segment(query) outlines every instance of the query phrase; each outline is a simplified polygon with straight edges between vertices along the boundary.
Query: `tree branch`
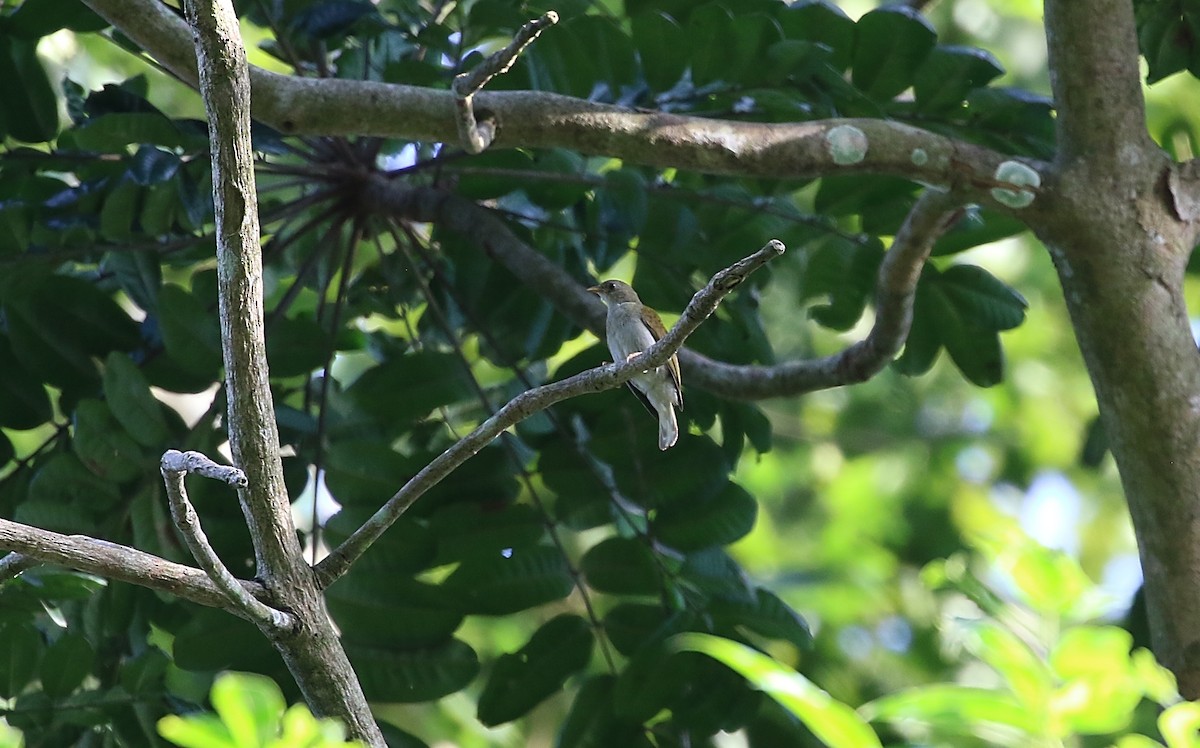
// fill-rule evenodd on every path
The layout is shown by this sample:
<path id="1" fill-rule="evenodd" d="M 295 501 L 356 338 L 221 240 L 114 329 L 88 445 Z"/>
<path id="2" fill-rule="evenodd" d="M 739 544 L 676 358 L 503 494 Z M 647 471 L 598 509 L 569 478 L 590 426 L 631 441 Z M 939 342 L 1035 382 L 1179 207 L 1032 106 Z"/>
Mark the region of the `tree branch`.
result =
<path id="1" fill-rule="evenodd" d="M 260 626 L 275 629 L 291 629 L 294 624 L 292 616 L 272 608 L 257 600 L 239 585 L 238 581 L 221 561 L 208 541 L 193 507 L 187 495 L 184 477 L 188 472 L 219 480 L 235 487 L 246 487 L 246 477 L 242 471 L 233 467 L 220 465 L 198 452 L 183 452 L 169 450 L 163 455 L 160 466 L 173 519 L 196 561 L 214 583 L 225 595 L 231 606 L 239 611 L 242 615 Z"/>
<path id="2" fill-rule="evenodd" d="M 608 364 L 559 381 L 528 390 L 512 399 L 472 432 L 446 450 L 415 475 L 370 518 L 315 568 L 320 585 L 326 587 L 338 579 L 418 498 L 486 446 L 500 434 L 517 423 L 563 400 L 620 386 L 637 374 L 664 364 L 680 347 L 684 341 L 716 308 L 723 299 L 750 274 L 784 252 L 783 243 L 773 240 L 757 252 L 717 273 L 704 288 L 695 294 L 676 323 L 665 336 L 645 351 L 626 362 Z"/>
<path id="3" fill-rule="evenodd" d="M 820 359 L 789 362 L 770 366 L 726 364 L 685 348 L 679 351 L 680 362 L 689 383 L 724 397 L 752 399 L 795 395 L 861 381 L 878 372 L 903 345 L 911 319 L 911 305 L 915 282 L 934 241 L 948 228 L 944 220 L 965 200 L 955 194 L 931 189 L 914 206 L 881 267 L 877 290 L 876 325 L 866 339 L 838 354 Z M 525 286 L 553 304 L 564 316 L 600 337 L 604 334 L 605 316 L 603 304 L 558 265 L 520 240 L 499 217 L 469 200 L 431 188 L 410 186 L 380 177 L 372 180 L 362 194 L 367 208 L 423 222 L 433 222 L 462 235 L 512 272 Z"/>
<path id="4" fill-rule="evenodd" d="M 351 736 L 375 748 L 386 744 L 331 622 L 296 535 L 284 480 L 265 349 L 261 252 L 250 128 L 250 81 L 247 61 L 232 0 L 184 0 L 185 10 L 193 28 L 201 92 L 209 124 L 216 226 L 219 308 L 228 400 L 228 432 L 234 462 L 245 470 L 249 485 L 238 494 L 255 549 L 257 573 L 272 594 L 272 603 L 293 614 L 300 625 L 285 630 L 260 623 L 259 627 L 280 653 L 314 713 L 343 720 Z M 162 13 L 163 5 L 145 12 Z"/>
<path id="5" fill-rule="evenodd" d="M 457 114 L 456 121 L 460 141 L 468 153 L 477 154 L 485 150 L 493 141 L 498 125 L 494 118 L 486 118 L 482 124 L 477 122 L 473 102 L 474 96 L 493 78 L 508 71 L 522 51 L 538 37 L 544 29 L 559 22 L 559 15 L 553 11 L 548 11 L 539 18 L 524 24 L 510 44 L 490 56 L 473 70 L 456 76 L 452 85 Z"/>
<path id="6" fill-rule="evenodd" d="M 672 167 L 715 174 L 793 178 L 855 173 L 893 174 L 930 184 L 983 190 L 1007 156 L 986 148 L 899 123 L 874 119 L 848 119 L 793 123 L 751 123 L 637 111 L 549 93 L 522 91 L 479 93 L 474 105 L 492 113 L 505 127 L 496 134 L 494 145 L 508 147 L 566 148 L 652 166 Z M 450 143 L 459 140 L 454 92 L 395 84 L 327 78 L 317 79 L 286 76 L 251 67 L 254 117 L 286 134 L 377 136 Z M 87 4 L 183 80 L 196 86 L 195 61 L 178 52 L 190 40 L 187 28 L 166 5 L 155 0 L 86 0 Z M 1044 166 L 1029 162 L 1039 172 Z"/>
<path id="7" fill-rule="evenodd" d="M 81 535 L 64 535 L 0 518 L 0 548 L 12 551 L 39 562 L 76 570 L 106 578 L 138 585 L 177 596 L 186 600 L 211 607 L 228 609 L 228 600 L 202 570 L 173 562 L 130 547 Z M 259 583 L 239 580 L 239 585 L 256 598 L 265 599 L 268 594 Z"/>
<path id="8" fill-rule="evenodd" d="M 1142 162 L 1147 150 L 1159 150 L 1147 133 L 1133 4 L 1130 0 L 1047 0 L 1044 8 L 1051 81 L 1056 110 L 1057 162 L 1064 166 L 1083 158 L 1092 172 L 1098 169 L 1115 178 Z"/>

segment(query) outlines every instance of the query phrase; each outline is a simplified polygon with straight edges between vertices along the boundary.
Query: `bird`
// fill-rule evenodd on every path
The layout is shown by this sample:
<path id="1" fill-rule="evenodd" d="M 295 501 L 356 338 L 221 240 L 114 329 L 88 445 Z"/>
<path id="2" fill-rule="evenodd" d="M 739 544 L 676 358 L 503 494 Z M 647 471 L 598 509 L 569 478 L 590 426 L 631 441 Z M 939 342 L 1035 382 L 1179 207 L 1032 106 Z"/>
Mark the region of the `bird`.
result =
<path id="1" fill-rule="evenodd" d="M 620 280 L 605 280 L 587 290 L 599 296 L 607 307 L 606 330 L 607 346 L 616 363 L 624 362 L 647 349 L 666 334 L 666 328 L 656 312 L 643 304 L 632 287 Z M 657 418 L 659 426 L 658 441 L 660 450 L 666 450 L 676 443 L 679 429 L 675 409 L 683 410 L 682 388 L 678 356 L 672 355 L 665 365 L 635 375 L 628 383 L 630 388 Z"/>

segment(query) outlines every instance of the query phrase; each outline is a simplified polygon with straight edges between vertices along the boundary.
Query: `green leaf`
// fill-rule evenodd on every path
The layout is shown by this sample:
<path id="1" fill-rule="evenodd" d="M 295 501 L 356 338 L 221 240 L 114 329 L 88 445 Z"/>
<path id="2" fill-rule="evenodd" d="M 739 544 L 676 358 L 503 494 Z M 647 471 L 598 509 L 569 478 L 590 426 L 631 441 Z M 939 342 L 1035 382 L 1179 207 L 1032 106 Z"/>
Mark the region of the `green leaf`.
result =
<path id="1" fill-rule="evenodd" d="M 52 414 L 50 399 L 42 383 L 23 368 L 14 353 L 7 337 L 0 337 L 0 371 L 5 372 L 0 378 L 0 402 L 4 402 L 4 407 L 0 409 L 0 426 L 17 430 L 31 429 L 49 420 Z"/>
<path id="2" fill-rule="evenodd" d="M 967 209 L 954 227 L 938 238 L 932 251 L 932 256 L 944 256 L 954 254 L 974 247 L 1008 238 L 1020 234 L 1026 230 L 1026 226 L 1015 218 L 989 209 L 976 207 Z"/>
<path id="3" fill-rule="evenodd" d="M 724 489 L 716 495 L 702 495 L 689 505 L 678 503 L 664 508 L 656 516 L 652 524 L 655 536 L 670 547 L 685 551 L 730 544 L 743 537 L 752 529 L 757 515 L 758 504 L 746 490 L 733 483 L 726 483 Z"/>
<path id="4" fill-rule="evenodd" d="M 67 632 L 47 648 L 41 662 L 39 678 L 44 692 L 53 699 L 64 698 L 80 686 L 93 667 L 94 651 L 86 638 L 79 634 Z"/>
<path id="5" fill-rule="evenodd" d="M 558 549 L 546 546 L 515 548 L 490 557 L 473 557 L 463 562 L 443 583 L 446 588 L 457 593 L 467 612 L 488 615 L 504 615 L 528 609 L 566 597 L 575 587 L 566 561 Z"/>
<path id="6" fill-rule="evenodd" d="M 605 748 L 609 746 L 619 746 L 631 748 L 651 748 L 652 744 L 645 735 L 645 729 L 641 724 L 618 718 L 613 708 L 614 676 L 607 674 L 591 677 L 580 688 L 559 732 L 556 748 Z"/>
<path id="7" fill-rule="evenodd" d="M 653 91 L 669 91 L 681 79 L 688 64 L 688 37 L 677 21 L 667 14 L 657 11 L 653 11 L 630 16 L 630 22 L 632 39 L 640 59 L 642 73 Z"/>
<path id="8" fill-rule="evenodd" d="M 397 702 L 410 703 L 434 700 L 458 691 L 467 686 L 479 672 L 479 663 L 476 653 L 465 643 L 455 638 L 439 646 L 405 651 L 348 643 L 345 648 L 367 698 L 374 702 Z"/>
<path id="9" fill-rule="evenodd" d="M 651 595 L 659 593 L 663 587 L 658 564 L 655 560 L 653 552 L 642 541 L 631 538 L 611 537 L 590 548 L 580 561 L 580 568 L 589 586 L 600 591 L 616 594 Z"/>
<path id="10" fill-rule="evenodd" d="M 195 375 L 214 380 L 221 366 L 221 346 L 219 325 L 215 314 L 210 306 L 180 286 L 168 283 L 159 290 L 159 323 L 166 349 L 172 359 Z"/>
<path id="11" fill-rule="evenodd" d="M 107 405 L 99 400 L 83 399 L 77 406 L 72 419 L 73 431 L 72 448 L 81 461 L 93 474 L 109 482 L 122 483 L 134 479 L 143 473 L 143 455 L 138 445 L 118 423 Z"/>
<path id="12" fill-rule="evenodd" d="M 0 33 L 0 100 L 5 103 L 0 112 L 0 136 L 5 134 L 17 140 L 33 143 L 49 141 L 57 134 L 59 124 L 57 98 L 36 51 L 37 41 L 22 39 Z"/>
<path id="13" fill-rule="evenodd" d="M 34 676 L 43 651 L 42 639 L 37 630 L 27 623 L 9 622 L 0 627 L 0 697 L 8 699 L 17 696 Z"/>
<path id="14" fill-rule="evenodd" d="M 939 684 L 929 686 L 915 687 L 875 700 L 863 706 L 861 711 L 873 721 L 880 720 L 898 723 L 913 723 L 930 727 L 942 734 L 965 736 L 978 735 L 985 725 L 997 725 L 1024 733 L 1031 739 L 1040 734 L 1042 726 L 1034 715 L 1008 693 L 991 689 Z"/>
<path id="15" fill-rule="evenodd" d="M 836 330 L 847 330 L 854 326 L 860 318 L 873 291 L 879 266 L 884 256 L 882 244 L 876 239 L 865 243 L 858 243 L 839 237 L 834 237 L 823 243 L 809 259 L 803 294 L 806 298 L 827 295 L 829 302 L 809 309 L 810 316 L 821 325 Z"/>
<path id="16" fill-rule="evenodd" d="M 36 40 L 65 28 L 78 32 L 92 32 L 102 30 L 109 24 L 80 0 L 59 0 L 53 3 L 26 2 L 20 4 L 14 13 L 7 17 L 6 31 L 16 36 L 31 40 Z"/>
<path id="17" fill-rule="evenodd" d="M 520 58 L 510 74 L 495 81 L 503 87 L 521 86 L 527 80 L 529 89 L 552 91 L 591 100 L 615 102 L 621 99 L 626 90 L 632 90 L 638 83 L 638 68 L 634 47 L 630 40 L 612 20 L 596 15 L 581 15 L 558 24 L 550 33 L 543 34 Z"/>
<path id="18" fill-rule="evenodd" d="M 673 640 L 676 648 L 704 653 L 718 660 L 742 675 L 752 684 L 776 700 L 804 723 L 815 736 L 830 748 L 867 748 L 881 745 L 877 736 L 867 723 L 850 707 L 835 700 L 802 675 L 776 662 L 767 656 L 739 643 L 704 634 L 686 633 Z"/>
<path id="19" fill-rule="evenodd" d="M 624 655 L 631 656 L 642 647 L 660 643 L 670 636 L 687 630 L 695 617 L 688 611 L 667 611 L 662 604 L 623 602 L 615 606 L 604 618 L 604 630 L 615 648 Z"/>
<path id="20" fill-rule="evenodd" d="M 437 554 L 434 565 L 446 564 L 479 556 L 495 558 L 507 549 L 518 549 L 531 547 L 545 535 L 545 520 L 536 508 L 528 504 L 513 504 L 499 508 L 473 503 L 469 504 L 454 504 L 442 507 L 430 515 L 428 525 L 431 535 L 436 538 Z"/>
<path id="21" fill-rule="evenodd" d="M 805 40 L 818 43 L 831 50 L 830 64 L 839 72 L 845 70 L 850 64 L 852 59 L 855 33 L 855 24 L 840 8 L 824 0 L 803 0 L 783 7 L 777 17 L 787 39 Z"/>
<path id="22" fill-rule="evenodd" d="M 302 317 L 292 318 L 285 317 L 276 320 L 269 326 L 266 339 L 268 363 L 272 377 L 289 377 L 307 374 L 324 365 L 329 355 L 330 340 L 325 330 L 314 320 Z"/>
<path id="23" fill-rule="evenodd" d="M 398 649 L 414 649 L 439 645 L 447 641 L 463 621 L 462 606 L 456 595 L 442 587 L 411 579 L 362 571 L 357 566 L 329 589 L 327 595 L 328 606 L 341 631 L 344 642 L 372 646 L 382 646 Z"/>
<path id="24" fill-rule="evenodd" d="M 138 185 L 131 181 L 121 179 L 107 195 L 100 213 L 100 235 L 105 239 L 115 242 L 129 239 L 133 233 L 133 223 L 143 191 Z"/>
<path id="25" fill-rule="evenodd" d="M 265 745 L 279 733 L 279 721 L 287 705 L 278 686 L 270 679 L 261 675 L 246 673 L 223 673 L 216 678 L 211 691 L 211 701 L 216 712 L 228 729 L 235 743 L 240 746 L 254 746 Z"/>
<path id="26" fill-rule="evenodd" d="M 91 356 L 104 356 L 113 350 L 131 351 L 141 342 L 138 326 L 112 298 L 84 280 L 62 275 L 38 275 L 27 273 L 0 285 L 0 299 L 5 309 L 14 352 L 28 369 L 44 377 L 46 381 L 68 387 L 95 380 L 98 376 Z"/>
<path id="27" fill-rule="evenodd" d="M 569 677 L 586 667 L 591 658 L 594 639 L 589 623 L 578 616 L 563 614 L 552 619 L 537 630 L 526 645 L 515 653 L 502 655 L 495 663 L 478 702 L 478 719 L 485 725 L 494 726 L 523 716 L 544 699 L 560 690 Z"/>
<path id="28" fill-rule="evenodd" d="M 731 631 L 739 627 L 744 627 L 763 637 L 785 640 L 802 649 L 810 648 L 812 641 L 812 635 L 804 619 L 772 592 L 759 587 L 752 602 L 741 598 L 731 598 L 718 597 L 709 602 L 708 613 L 717 624 Z"/>
<path id="29" fill-rule="evenodd" d="M 852 82 L 860 90 L 876 101 L 889 100 L 914 85 L 916 73 L 935 45 L 936 33 L 927 20 L 917 11 L 903 5 L 889 5 L 870 11 L 861 17 L 855 27 L 855 43 L 853 57 Z"/>
<path id="30" fill-rule="evenodd" d="M 687 29 L 688 47 L 691 52 L 691 67 L 693 83 L 702 86 L 718 81 L 730 83 L 753 83 L 770 72 L 765 64 L 766 48 L 782 39 L 782 32 L 773 18 L 761 13 L 743 13 L 733 14 L 719 3 L 709 3 L 699 7 L 690 17 Z"/>
<path id="31" fill-rule="evenodd" d="M 203 714 L 184 717 L 173 715 L 166 716 L 159 720 L 157 727 L 160 735 L 181 748 L 244 748 L 244 746 L 235 742 L 227 726 L 214 715 Z"/>
<path id="32" fill-rule="evenodd" d="M 34 476 L 29 487 L 30 501 L 19 505 L 16 520 L 56 531 L 71 533 L 96 531 L 93 524 L 98 515 L 112 506 L 121 497 L 116 485 L 97 476 L 86 468 L 73 454 L 59 453 L 43 463 Z"/>
<path id="33" fill-rule="evenodd" d="M 964 316 L 968 316 L 973 325 L 993 330 L 1007 330 L 1015 328 L 1023 322 L 1028 304 L 1022 295 L 980 267 L 962 264 L 953 266 L 942 272 L 939 286 Z"/>
<path id="34" fill-rule="evenodd" d="M 163 406 L 151 393 L 149 383 L 139 368 L 124 354 L 111 352 L 105 362 L 105 369 L 103 378 L 104 394 L 114 417 L 137 442 L 147 447 L 156 447 L 162 445 L 168 437 L 167 422 L 162 410 Z"/>
<path id="35" fill-rule="evenodd" d="M 348 397 L 376 420 L 406 423 L 425 416 L 436 408 L 459 401 L 471 396 L 471 391 L 464 379 L 462 365 L 455 354 L 426 350 L 409 353 L 386 361 L 362 374 L 347 390 Z"/>
<path id="36" fill-rule="evenodd" d="M 354 568 L 363 570 L 364 575 L 375 574 L 389 579 L 401 574 L 410 574 L 428 567 L 433 563 L 437 549 L 437 539 L 424 523 L 420 523 L 409 517 L 401 517 L 383 536 L 376 540 L 356 562 Z M 374 514 L 375 507 L 352 505 L 343 507 L 327 521 L 324 527 L 327 542 L 332 547 L 339 545 Z M 373 495 L 376 503 L 386 497 L 382 491 Z M 341 492 L 334 496 L 345 496 Z"/>
<path id="37" fill-rule="evenodd" d="M 1159 715 L 1158 726 L 1168 748 L 1195 748 L 1197 741 L 1196 736 L 1200 726 L 1200 704 L 1189 701 L 1170 706 Z"/>
<path id="38" fill-rule="evenodd" d="M 938 46 L 929 55 L 915 74 L 914 90 L 918 111 L 925 112 L 953 111 L 962 107 L 968 93 L 973 89 L 983 86 L 1004 72 L 1002 66 L 989 52 L 975 48 L 952 46 Z"/>

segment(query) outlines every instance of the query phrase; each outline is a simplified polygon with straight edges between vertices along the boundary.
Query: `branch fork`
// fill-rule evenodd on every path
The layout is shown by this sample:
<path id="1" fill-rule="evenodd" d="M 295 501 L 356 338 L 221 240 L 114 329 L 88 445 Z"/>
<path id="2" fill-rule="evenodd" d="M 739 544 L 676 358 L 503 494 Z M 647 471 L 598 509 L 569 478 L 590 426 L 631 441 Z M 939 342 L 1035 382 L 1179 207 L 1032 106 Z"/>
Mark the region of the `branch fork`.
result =
<path id="1" fill-rule="evenodd" d="M 452 84 L 456 110 L 456 124 L 460 140 L 467 152 L 471 154 L 482 153 L 493 142 L 497 129 L 495 116 L 489 116 L 480 121 L 476 117 L 473 98 L 491 79 L 508 71 L 522 52 L 547 28 L 557 23 L 560 18 L 556 12 L 548 11 L 539 18 L 530 21 L 521 27 L 510 44 L 490 56 L 473 70 L 457 75 Z"/>
<path id="2" fill-rule="evenodd" d="M 224 482 L 232 487 L 243 488 L 247 486 L 247 479 L 243 471 L 235 467 L 219 465 L 200 452 L 169 450 L 161 458 L 160 469 L 164 480 L 172 517 L 196 561 L 226 598 L 231 606 L 244 616 L 267 630 L 284 631 L 292 629 L 296 623 L 290 614 L 270 607 L 253 597 L 221 561 L 201 528 L 199 519 L 187 495 L 184 480 L 185 475 L 192 473 Z"/>

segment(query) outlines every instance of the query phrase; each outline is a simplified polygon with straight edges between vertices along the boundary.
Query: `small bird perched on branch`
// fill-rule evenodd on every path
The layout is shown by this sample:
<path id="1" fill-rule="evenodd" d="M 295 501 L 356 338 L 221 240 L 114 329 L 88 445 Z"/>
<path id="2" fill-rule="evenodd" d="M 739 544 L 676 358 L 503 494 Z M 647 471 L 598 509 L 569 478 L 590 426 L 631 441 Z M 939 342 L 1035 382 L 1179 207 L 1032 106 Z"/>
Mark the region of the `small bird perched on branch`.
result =
<path id="1" fill-rule="evenodd" d="M 666 328 L 656 312 L 643 304 L 634 290 L 627 284 L 618 280 L 606 280 L 587 290 L 599 296 L 607 306 L 606 333 L 608 347 L 615 362 L 623 362 L 644 351 L 666 334 Z M 683 409 L 681 381 L 678 357 L 673 355 L 666 364 L 653 370 L 637 374 L 628 383 L 631 389 L 657 416 L 659 425 L 659 448 L 664 451 L 674 445 L 678 437 L 678 425 L 674 408 Z"/>

